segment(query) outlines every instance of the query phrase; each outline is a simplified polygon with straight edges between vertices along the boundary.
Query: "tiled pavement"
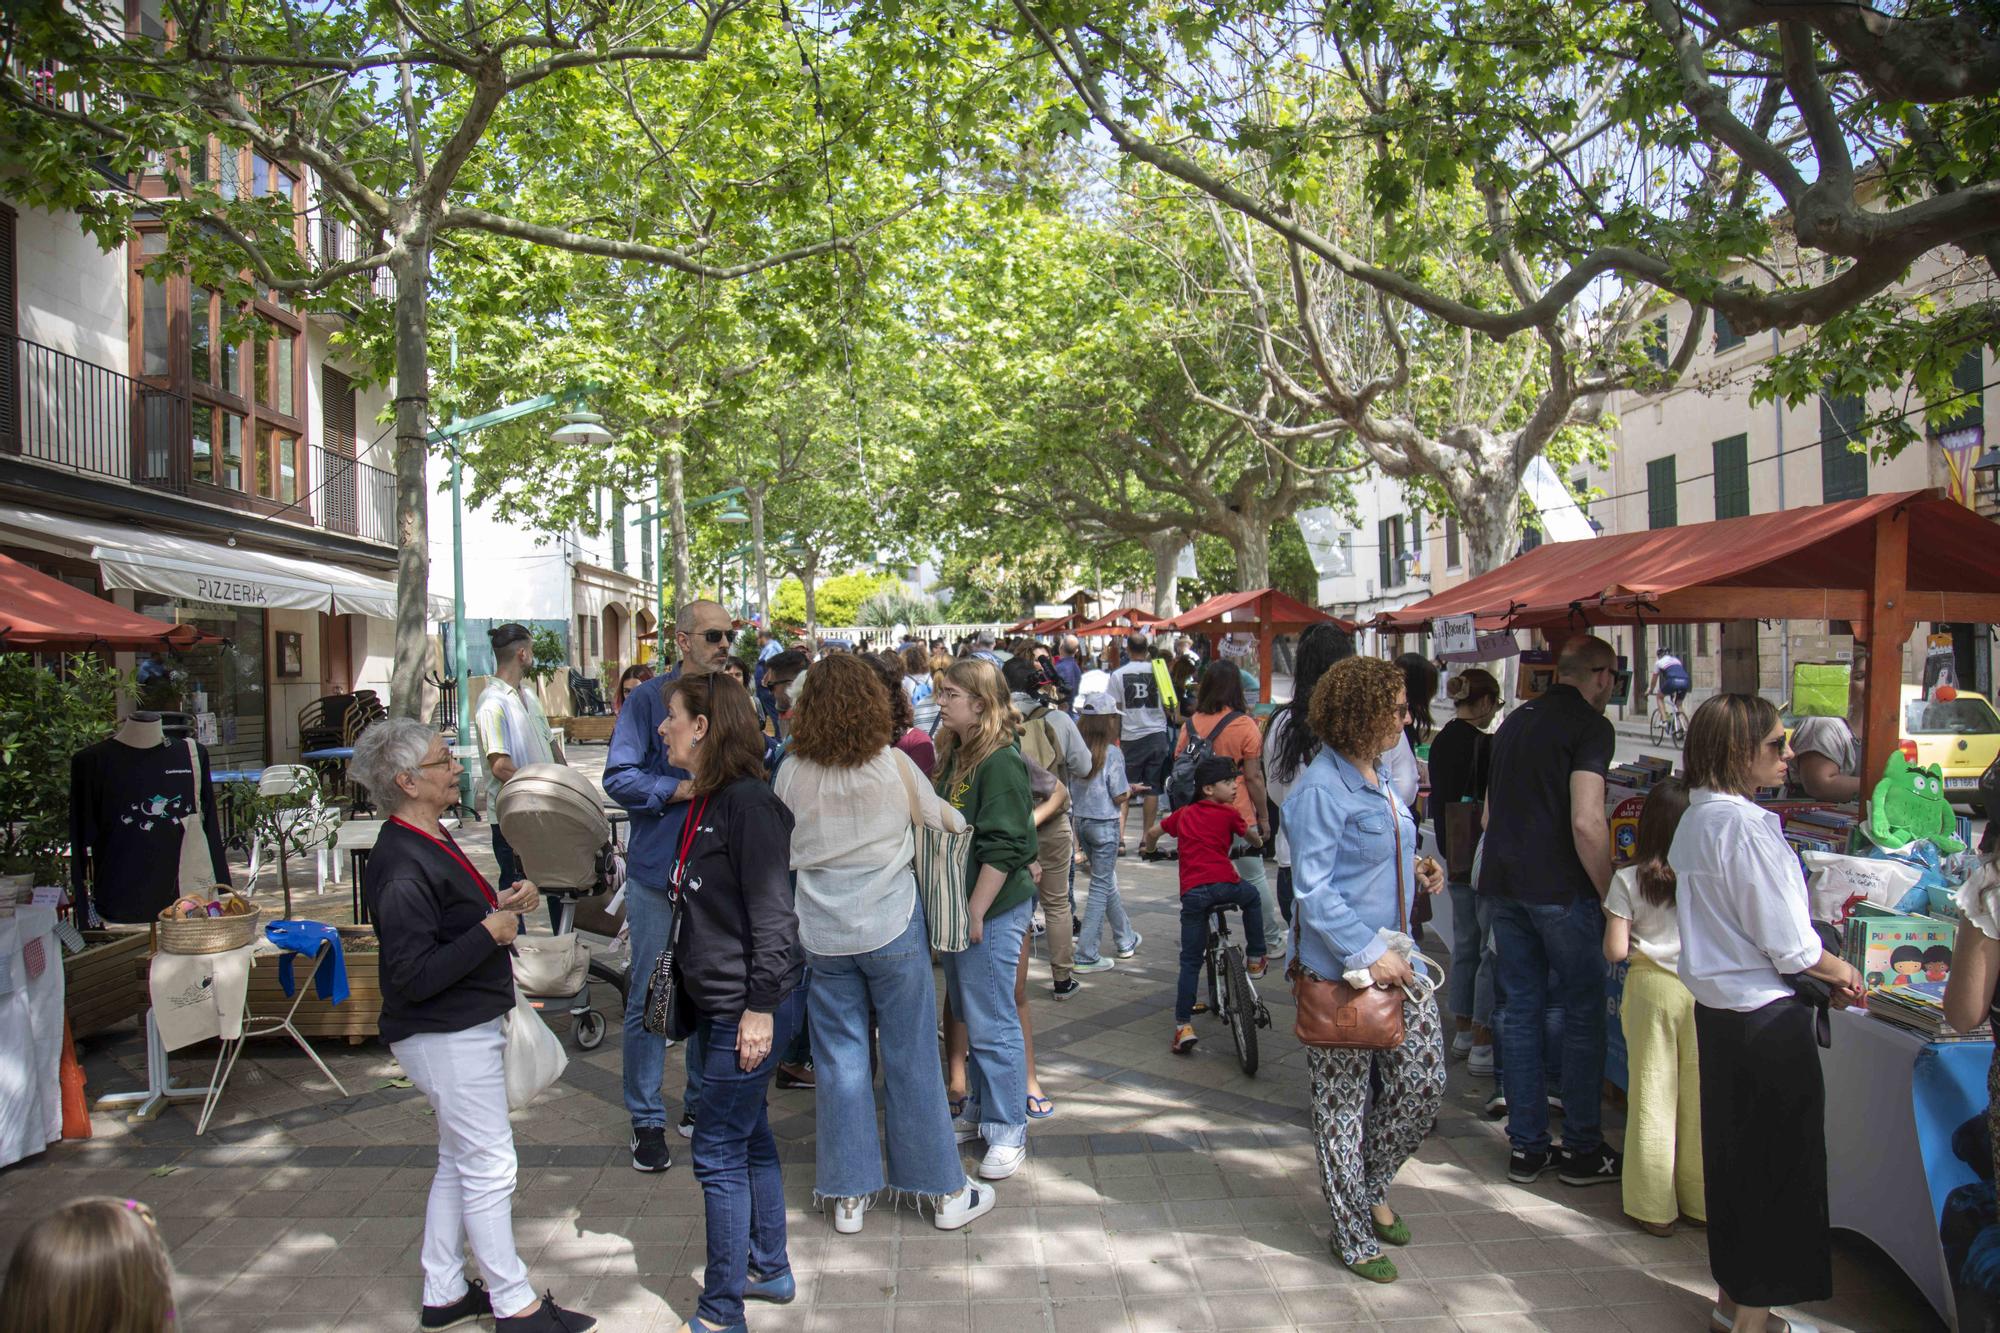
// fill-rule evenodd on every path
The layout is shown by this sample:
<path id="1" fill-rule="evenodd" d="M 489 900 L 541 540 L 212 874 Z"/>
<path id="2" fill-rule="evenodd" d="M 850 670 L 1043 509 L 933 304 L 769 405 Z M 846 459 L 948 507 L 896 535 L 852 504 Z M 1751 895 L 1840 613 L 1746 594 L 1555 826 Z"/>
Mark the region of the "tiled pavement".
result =
<path id="1" fill-rule="evenodd" d="M 1039 962 L 1034 1010 L 1040 1071 L 1058 1113 L 1032 1130 L 1029 1164 L 999 1188 L 999 1207 L 965 1232 L 941 1233 L 909 1211 L 873 1211 L 859 1237 L 838 1237 L 812 1207 L 812 1094 L 773 1091 L 773 1125 L 783 1144 L 798 1303 L 750 1309 L 753 1330 L 1061 1330 L 1260 1329 L 1700 1331 L 1710 1291 L 1701 1232 L 1655 1240 L 1623 1220 L 1616 1188 L 1516 1187 L 1504 1183 L 1505 1136 L 1477 1114 L 1485 1090 L 1455 1065 L 1442 1119 L 1391 1195 L 1415 1233 L 1411 1248 L 1393 1252 L 1404 1278 L 1390 1287 L 1363 1283 L 1332 1262 L 1306 1118 L 1306 1075 L 1276 972 L 1262 987 L 1274 1015 L 1259 1076 L 1243 1078 L 1224 1030 L 1203 1019 L 1200 1053 L 1184 1059 L 1166 1051 L 1177 926 L 1171 868 L 1121 860 L 1121 878 L 1147 943 L 1135 962 L 1088 978 L 1082 995 L 1058 1005 Z M 96 1136 L 0 1173 L 0 1251 L 54 1201 L 89 1193 L 136 1197 L 153 1205 L 180 1272 L 181 1328 L 202 1332 L 414 1329 L 419 1287 L 416 1249 L 435 1140 L 427 1109 L 380 1044 L 321 1047 L 354 1095 L 341 1101 L 296 1051 L 264 1042 L 240 1065 L 215 1128 L 197 1140 L 189 1107 L 136 1128 L 99 1115 Z M 661 1178 L 629 1170 L 616 1034 L 596 1053 L 574 1055 L 564 1084 L 515 1121 L 521 1166 L 516 1235 L 537 1284 L 598 1315 L 605 1330 L 672 1330 L 694 1310 L 703 1255 L 700 1191 L 683 1161 Z M 1824 1328 L 1883 1333 L 1941 1327 L 1909 1282 L 1864 1241 L 1838 1241 L 1835 1299 L 1806 1312 Z M 94 1093 L 133 1083 L 143 1056 L 136 1035 L 88 1042 L 83 1056 Z M 176 1072 L 193 1081 L 203 1062 L 180 1058 Z M 669 1058 L 669 1092 L 679 1088 L 678 1060 Z"/>

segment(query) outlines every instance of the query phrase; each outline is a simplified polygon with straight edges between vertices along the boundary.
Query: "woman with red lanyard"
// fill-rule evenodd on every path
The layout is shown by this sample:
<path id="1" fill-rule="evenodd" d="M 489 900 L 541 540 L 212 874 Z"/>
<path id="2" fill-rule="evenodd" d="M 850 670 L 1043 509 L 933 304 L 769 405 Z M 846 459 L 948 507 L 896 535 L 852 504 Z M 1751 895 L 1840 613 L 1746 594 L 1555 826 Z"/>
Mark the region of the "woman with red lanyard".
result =
<path id="1" fill-rule="evenodd" d="M 363 885 L 380 951 L 382 1006 L 379 1031 L 410 1079 L 430 1102 L 439 1134 L 438 1163 L 428 1202 L 421 1259 L 425 1277 L 419 1329 L 441 1331 L 491 1314 L 500 1333 L 578 1333 L 596 1326 L 594 1318 L 559 1307 L 549 1294 L 538 1299 L 515 1247 L 510 1210 L 517 1170 L 505 1088 L 503 1017 L 516 1003 L 509 947 L 520 927 L 520 915 L 539 906 L 539 891 L 524 879 L 500 895 L 475 868 L 441 824 L 442 812 L 457 801 L 460 767 L 435 729 L 410 718 L 377 721 L 358 738 L 349 769 L 388 817 L 371 854 Z M 464 1277 L 463 1252 L 469 1245 L 485 1284 Z"/>

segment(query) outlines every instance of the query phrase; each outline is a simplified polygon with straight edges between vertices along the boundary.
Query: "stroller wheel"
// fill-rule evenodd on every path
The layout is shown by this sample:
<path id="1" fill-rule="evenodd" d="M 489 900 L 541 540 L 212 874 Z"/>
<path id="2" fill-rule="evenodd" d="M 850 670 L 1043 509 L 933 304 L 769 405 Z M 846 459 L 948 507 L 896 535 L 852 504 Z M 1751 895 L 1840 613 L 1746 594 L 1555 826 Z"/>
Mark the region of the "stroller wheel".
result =
<path id="1" fill-rule="evenodd" d="M 592 1050 L 599 1046 L 604 1038 L 607 1026 L 604 1016 L 597 1010 L 591 1008 L 573 1016 L 573 1034 L 579 1049 Z"/>

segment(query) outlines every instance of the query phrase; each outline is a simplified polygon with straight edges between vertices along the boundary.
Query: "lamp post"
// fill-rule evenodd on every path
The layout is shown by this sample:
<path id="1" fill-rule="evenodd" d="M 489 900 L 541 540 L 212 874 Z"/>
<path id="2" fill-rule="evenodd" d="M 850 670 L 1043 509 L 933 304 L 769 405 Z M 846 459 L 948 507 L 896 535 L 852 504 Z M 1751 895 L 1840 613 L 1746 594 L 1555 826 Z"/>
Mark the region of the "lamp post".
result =
<path id="1" fill-rule="evenodd" d="M 717 515 L 717 521 L 733 526 L 750 523 L 750 516 L 735 502 L 745 494 L 743 486 L 734 486 L 713 494 L 687 501 L 680 507 L 682 522 L 686 513 L 727 501 L 723 512 Z M 667 626 L 669 618 L 666 589 L 666 552 L 659 549 L 661 543 L 655 542 L 656 552 L 655 567 L 656 583 L 655 594 L 657 611 L 656 630 L 656 660 L 663 668 L 667 651 Z M 659 531 L 658 520 L 671 516 L 666 500 L 663 479 L 657 473 L 654 510 L 641 512 L 638 517 L 640 522 L 654 521 L 656 536 Z"/>

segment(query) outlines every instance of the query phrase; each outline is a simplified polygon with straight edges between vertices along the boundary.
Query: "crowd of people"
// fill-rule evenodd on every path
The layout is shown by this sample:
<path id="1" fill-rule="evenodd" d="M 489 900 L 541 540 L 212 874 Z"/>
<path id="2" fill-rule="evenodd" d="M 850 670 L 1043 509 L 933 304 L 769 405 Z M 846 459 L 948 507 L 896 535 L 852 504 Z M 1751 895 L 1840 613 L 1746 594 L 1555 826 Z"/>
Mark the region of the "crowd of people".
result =
<path id="1" fill-rule="evenodd" d="M 1252 977 L 1284 959 L 1295 983 L 1343 982 L 1400 993 L 1400 1037 L 1372 1048 L 1308 1047 L 1310 1111 L 1334 1257 L 1362 1279 L 1390 1283 L 1413 1230 L 1388 1204 L 1391 1183 L 1435 1122 L 1452 1058 L 1497 1081 L 1488 1112 L 1506 1117 L 1510 1181 L 1621 1185 L 1626 1214 L 1652 1234 L 1705 1226 L 1717 1292 L 1711 1327 L 1736 1333 L 1810 1333 L 1769 1310 L 1831 1295 L 1823 1099 L 1811 1003 L 1851 1003 L 1862 982 L 1812 927 L 1797 859 L 1753 796 L 1796 778 L 1793 749 L 1770 703 L 1718 694 L 1689 720 L 1682 777 L 1661 783 L 1647 802 L 1633 864 L 1615 872 L 1605 800 L 1617 658 L 1607 642 L 1581 635 L 1560 647 L 1552 686 L 1507 711 L 1494 673 L 1367 658 L 1333 625 L 1311 627 L 1296 642 L 1293 695 L 1260 726 L 1237 661 L 1133 635 L 1095 659 L 1076 640 L 920 642 L 854 653 L 761 638 L 754 665 L 740 662 L 725 608 L 698 600 L 677 615 L 678 667 L 620 687 L 603 788 L 630 816 L 624 895 L 633 977 L 623 1024 L 623 1083 L 634 1170 L 667 1171 L 678 1133 L 704 1194 L 707 1265 L 688 1333 L 745 1328 L 745 1303 L 794 1299 L 782 1177 L 766 1104 L 774 1078 L 815 1092 L 814 1197 L 839 1235 L 863 1232 L 871 1207 L 913 1205 L 950 1231 L 982 1218 L 1029 1153 L 1028 1123 L 1056 1111 L 1036 1073 L 1030 999 L 1035 939 L 1044 938 L 1050 998 L 1061 1001 L 1144 946 L 1119 889 L 1120 856 L 1176 860 L 1181 930 L 1169 1049 L 1195 1050 L 1196 979 L 1213 914 L 1240 911 Z M 497 886 L 470 864 L 443 821 L 462 769 L 433 728 L 391 719 L 361 737 L 353 767 L 388 816 L 364 885 L 382 952 L 382 1036 L 437 1116 L 438 1164 L 424 1223 L 422 1329 L 443 1329 L 484 1314 L 509 1333 L 573 1333 L 595 1322 L 536 1291 L 514 1246 L 504 1018 L 516 1000 L 507 948 L 537 897 L 495 829 Z M 58 1326 L 20 1322 L 68 1247 L 98 1245 L 141 1284 L 152 1271 L 130 1201 L 83 1201 L 22 1243 L 4 1289 L 0 1329 Z M 526 631 L 502 625 L 478 733 L 491 780 L 557 756 L 523 673 Z M 923 840 L 969 833 L 963 880 L 968 947 L 935 951 L 914 867 Z M 1967 918 L 1994 938 L 1952 977 L 1953 1022 L 1983 1018 L 2000 972 L 2000 892 L 1990 846 Z M 1623 1153 L 1603 1133 L 1607 967 L 1629 962 L 1622 1012 L 1630 1077 Z M 1448 968 L 1423 954 L 1433 896 L 1449 895 Z M 670 1045 L 686 1067 L 678 1115 L 662 1095 Z M 1420 855 L 1419 765 L 1427 765 L 1431 852 Z"/>

